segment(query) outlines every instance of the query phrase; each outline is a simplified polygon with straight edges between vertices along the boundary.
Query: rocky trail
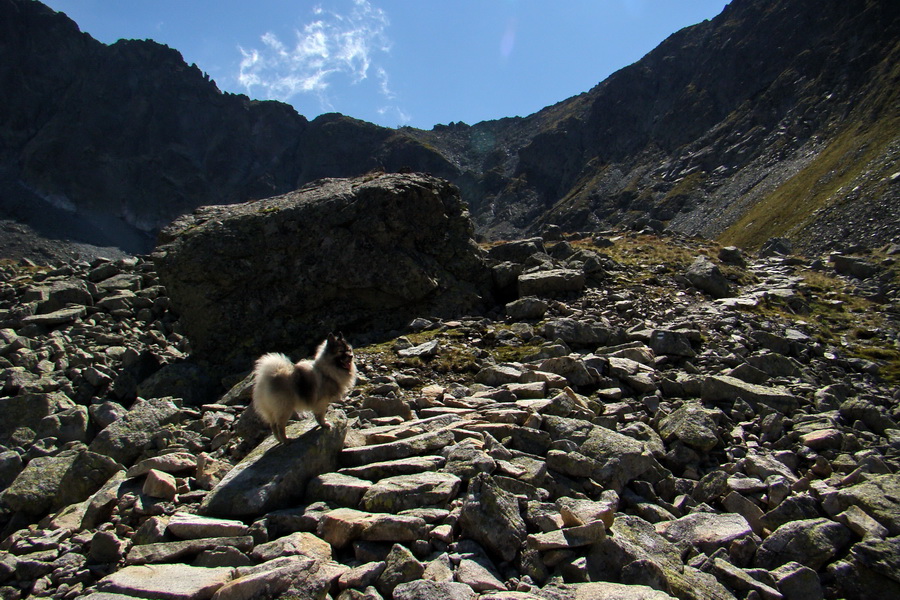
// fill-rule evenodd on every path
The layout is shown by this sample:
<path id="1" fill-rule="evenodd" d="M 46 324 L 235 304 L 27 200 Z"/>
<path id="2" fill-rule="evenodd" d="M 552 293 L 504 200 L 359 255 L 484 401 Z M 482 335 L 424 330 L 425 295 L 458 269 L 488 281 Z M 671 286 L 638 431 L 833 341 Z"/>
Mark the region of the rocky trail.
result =
<path id="1" fill-rule="evenodd" d="M 782 599 L 900 597 L 900 291 L 895 247 L 816 259 L 792 256 L 775 242 L 756 257 L 696 239 L 645 232 L 608 232 L 564 240 L 559 234 L 491 246 L 485 250 L 506 303 L 489 313 L 442 320 L 426 314 L 383 339 L 355 339 L 360 380 L 349 398 L 329 412 L 330 429 L 320 429 L 308 414 L 288 427 L 291 442 L 278 447 L 247 407 L 252 380 L 246 373 L 219 372 L 197 358 L 151 261 L 135 257 L 44 267 L 9 261 L 0 268 L 0 597 L 110 600 L 130 598 L 203 599 L 287 598 L 351 600 Z"/>

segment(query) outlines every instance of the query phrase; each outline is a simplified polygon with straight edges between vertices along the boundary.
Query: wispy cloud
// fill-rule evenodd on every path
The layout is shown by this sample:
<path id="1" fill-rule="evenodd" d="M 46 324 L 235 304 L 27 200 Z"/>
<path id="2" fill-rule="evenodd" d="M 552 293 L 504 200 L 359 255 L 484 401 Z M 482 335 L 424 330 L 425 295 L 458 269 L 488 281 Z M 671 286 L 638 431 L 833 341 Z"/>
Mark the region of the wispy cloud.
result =
<path id="1" fill-rule="evenodd" d="M 374 6 L 367 0 L 354 0 L 351 8 L 343 13 L 317 6 L 312 10 L 309 22 L 295 32 L 295 39 L 292 44 L 286 43 L 270 31 L 260 37 L 261 46 L 257 48 L 240 48 L 242 58 L 238 80 L 250 95 L 288 101 L 301 94 L 315 94 L 324 110 L 333 109 L 329 92 L 333 85 L 343 83 L 357 84 L 367 79 L 371 72 L 375 72 L 382 101 L 397 98 L 390 88 L 388 75 L 384 68 L 378 65 L 378 57 L 390 51 L 391 42 L 387 34 L 389 21 L 384 11 Z"/>

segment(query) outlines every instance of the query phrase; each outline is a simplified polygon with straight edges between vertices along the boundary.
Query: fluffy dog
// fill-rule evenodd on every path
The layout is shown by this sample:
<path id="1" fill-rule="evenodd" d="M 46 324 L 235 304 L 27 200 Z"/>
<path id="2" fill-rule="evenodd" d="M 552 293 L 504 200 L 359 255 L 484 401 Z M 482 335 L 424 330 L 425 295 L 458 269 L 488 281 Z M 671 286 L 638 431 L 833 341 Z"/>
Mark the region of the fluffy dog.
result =
<path id="1" fill-rule="evenodd" d="M 297 410 L 312 411 L 319 425 L 325 428 L 331 427 L 324 418 L 329 404 L 340 400 L 355 384 L 356 372 L 352 348 L 341 333 L 329 334 L 319 346 L 313 360 L 302 360 L 294 364 L 285 354 L 273 353 L 265 354 L 256 361 L 252 405 L 261 418 L 271 427 L 274 436 L 281 444 L 287 441 L 285 429 L 287 422 Z"/>

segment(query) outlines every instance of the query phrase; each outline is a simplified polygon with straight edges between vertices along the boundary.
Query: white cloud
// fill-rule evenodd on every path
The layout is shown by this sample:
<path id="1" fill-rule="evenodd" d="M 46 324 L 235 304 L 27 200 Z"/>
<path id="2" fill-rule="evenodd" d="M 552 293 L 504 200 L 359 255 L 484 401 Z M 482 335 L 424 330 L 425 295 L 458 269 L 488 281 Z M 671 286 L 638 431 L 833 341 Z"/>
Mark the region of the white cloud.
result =
<path id="1" fill-rule="evenodd" d="M 381 95 L 388 99 L 396 98 L 389 88 L 387 71 L 377 65 L 378 57 L 390 51 L 391 43 L 386 33 L 389 22 L 384 10 L 373 6 L 368 0 L 353 0 L 353 6 L 344 14 L 316 6 L 312 11 L 312 20 L 296 31 L 293 45 L 285 43 L 275 33 L 267 32 L 260 38 L 260 48 L 239 48 L 242 55 L 238 79 L 248 94 L 286 101 L 300 94 L 311 93 L 318 96 L 322 108 L 331 110 L 331 103 L 328 92 L 332 85 L 346 81 L 357 84 L 367 79 L 371 71 L 375 71 Z"/>

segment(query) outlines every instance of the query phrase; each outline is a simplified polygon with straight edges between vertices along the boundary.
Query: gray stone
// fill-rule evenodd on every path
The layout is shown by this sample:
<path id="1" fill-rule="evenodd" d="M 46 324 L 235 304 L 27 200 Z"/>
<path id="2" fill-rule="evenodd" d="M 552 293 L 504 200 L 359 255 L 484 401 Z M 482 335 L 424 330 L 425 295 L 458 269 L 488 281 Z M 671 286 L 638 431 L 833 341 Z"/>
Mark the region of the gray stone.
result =
<path id="1" fill-rule="evenodd" d="M 98 589 L 104 592 L 147 598 L 156 598 L 162 600 L 203 600 L 209 598 L 232 578 L 232 569 L 224 567 L 220 568 L 210 568 L 196 567 L 180 564 L 170 565 L 140 565 L 128 566 L 105 577 L 98 583 Z"/>
<path id="2" fill-rule="evenodd" d="M 376 462 L 355 467 L 347 467 L 340 469 L 337 473 L 364 480 L 375 481 L 391 476 L 438 470 L 445 464 L 445 460 L 442 456 L 427 455 L 425 456 L 415 456 L 394 460 Z"/>
<path id="3" fill-rule="evenodd" d="M 55 508 L 84 501 L 93 495 L 97 491 L 118 472 L 124 470 L 121 464 L 106 456 L 85 450 L 79 453 L 66 471 L 61 480 L 54 502 Z"/>
<path id="4" fill-rule="evenodd" d="M 597 520 L 585 524 L 542 533 L 528 535 L 527 542 L 530 546 L 540 551 L 568 549 L 592 545 L 603 540 L 606 536 L 605 531 L 605 525 L 603 521 Z"/>
<path id="5" fill-rule="evenodd" d="M 521 380 L 523 373 L 522 369 L 511 365 L 491 365 L 482 369 L 476 374 L 475 381 L 491 387 L 495 387 L 506 384 L 519 382 Z"/>
<path id="6" fill-rule="evenodd" d="M 585 276 L 583 271 L 570 269 L 550 269 L 519 275 L 518 280 L 518 291 L 520 297 L 528 296 L 551 297 L 571 292 L 578 292 L 585 288 Z"/>
<path id="7" fill-rule="evenodd" d="M 439 340 L 435 339 L 413 347 L 401 350 L 397 353 L 400 357 L 409 358 L 415 357 L 424 358 L 431 358 L 438 355 L 440 348 Z"/>
<path id="8" fill-rule="evenodd" d="M 479 473 L 492 473 L 496 467 L 496 461 L 487 453 L 471 444 L 461 443 L 452 447 L 447 454 L 447 459 L 444 469 L 447 472 L 467 480 Z"/>
<path id="9" fill-rule="evenodd" d="M 310 532 L 296 532 L 265 543 L 256 545 L 252 550 L 251 555 L 256 561 L 264 562 L 285 556 L 303 556 L 320 561 L 327 561 L 332 559 L 332 550 L 330 544 Z"/>
<path id="10" fill-rule="evenodd" d="M 23 461 L 18 453 L 14 451 L 9 450 L 0 452 L 0 490 L 6 489 L 15 479 L 21 472 L 24 467 Z"/>
<path id="11" fill-rule="evenodd" d="M 152 469 L 169 473 L 181 473 L 196 470 L 198 459 L 195 455 L 185 452 L 174 452 L 145 459 L 134 465 L 127 470 L 127 477 L 138 477 L 147 473 Z"/>
<path id="12" fill-rule="evenodd" d="M 54 502 L 66 473 L 81 453 L 77 450 L 69 450 L 54 456 L 39 457 L 32 459 L 0 497 L 13 511 L 21 511 L 30 515 L 41 515 L 53 507 Z"/>
<path id="13" fill-rule="evenodd" d="M 59 445 L 75 441 L 85 443 L 92 437 L 92 430 L 89 420 L 88 408 L 84 406 L 76 406 L 45 417 L 40 423 L 35 431 L 38 438 L 55 437 Z"/>
<path id="14" fill-rule="evenodd" d="M 446 507 L 456 495 L 461 483 L 460 478 L 450 473 L 427 472 L 409 475 L 400 475 L 383 479 L 377 482 L 366 491 L 360 502 L 360 508 L 370 512 L 384 512 L 395 513 L 419 507 Z"/>
<path id="15" fill-rule="evenodd" d="M 900 535 L 900 474 L 883 474 L 873 476 L 862 483 L 839 490 L 836 496 L 837 506 L 833 509 L 833 514 L 841 512 L 854 505 L 861 509 L 876 520 L 887 529 L 892 536 Z"/>
<path id="16" fill-rule="evenodd" d="M 731 296 L 731 286 L 729 281 L 721 272 L 718 267 L 710 259 L 705 256 L 699 256 L 690 266 L 686 271 L 685 275 L 692 285 L 702 291 L 706 292 L 714 298 L 723 298 Z"/>
<path id="17" fill-rule="evenodd" d="M 477 593 L 469 586 L 463 583 L 455 582 L 436 582 L 423 579 L 399 584 L 394 589 L 392 593 L 393 600 L 473 600 Z"/>
<path id="18" fill-rule="evenodd" d="M 778 584 L 778 588 L 785 600 L 823 600 L 824 595 L 818 575 L 814 570 L 795 562 L 789 562 L 771 571 Z"/>
<path id="19" fill-rule="evenodd" d="M 728 246 L 720 249 L 718 255 L 719 260 L 726 264 L 746 268 L 747 263 L 742 251 L 738 248 L 734 246 Z"/>
<path id="20" fill-rule="evenodd" d="M 793 251 L 793 244 L 788 238 L 780 237 L 771 237 L 761 247 L 758 253 L 758 256 L 765 258 L 779 255 L 784 256 L 790 255 Z"/>
<path id="21" fill-rule="evenodd" d="M 597 483 L 614 490 L 620 490 L 625 484 L 654 466 L 656 462 L 648 452 L 646 452 L 642 443 L 629 437 L 602 427 L 593 427 L 584 443 L 580 447 L 579 452 L 594 461 L 594 467 L 592 471 L 592 477 Z"/>
<path id="22" fill-rule="evenodd" d="M 372 487 L 372 482 L 340 473 L 324 473 L 312 478 L 308 484 L 306 494 L 307 500 L 332 502 L 340 506 L 356 507 L 365 493 Z"/>
<path id="23" fill-rule="evenodd" d="M 590 369 L 582 358 L 575 355 L 548 358 L 542 361 L 539 368 L 542 371 L 556 374 L 566 378 L 570 385 L 578 387 L 593 385 L 599 378 L 599 373 L 594 369 Z"/>
<path id="24" fill-rule="evenodd" d="M 690 339 L 687 335 L 681 332 L 668 330 L 653 330 L 650 335 L 649 346 L 657 355 L 667 355 L 683 357 L 695 357 L 697 353 L 693 350 Z"/>
<path id="25" fill-rule="evenodd" d="M 639 563 L 641 572 L 656 571 L 667 589 L 676 597 L 691 600 L 734 600 L 734 596 L 711 576 L 683 564 L 678 548 L 656 532 L 653 525 L 638 517 L 630 515 L 619 515 L 612 525 L 611 534 L 590 548 L 587 558 L 587 568 L 591 577 L 596 580 L 617 579 L 633 563 Z"/>
<path id="26" fill-rule="evenodd" d="M 710 451 L 720 442 L 716 420 L 721 412 L 708 409 L 697 403 L 687 403 L 660 421 L 659 434 L 665 442 L 670 442 L 676 439 L 702 452 Z"/>
<path id="27" fill-rule="evenodd" d="M 142 452 L 144 447 L 164 425 L 177 422 L 181 419 L 181 411 L 170 398 L 157 398 L 159 399 L 141 400 L 136 401 L 125 416 L 109 425 L 96 436 L 89 446 L 91 451 L 108 456 L 122 465 L 129 466 Z"/>
<path id="28" fill-rule="evenodd" d="M 30 393 L 8 398 L 0 398 L 0 412 L 4 417 L 0 422 L 0 443 L 7 443 L 15 430 L 24 427 L 36 431 L 44 418 L 75 407 L 74 403 L 65 394 L 58 392 L 52 393 Z"/>
<path id="29" fill-rule="evenodd" d="M 336 411 L 329 415 L 330 429 L 321 429 L 312 418 L 288 425 L 288 443 L 280 444 L 271 436 L 258 446 L 225 476 L 205 497 L 199 511 L 205 515 L 223 517 L 240 517 L 253 516 L 288 506 L 303 498 L 308 481 L 316 476 L 336 469 L 338 457 L 343 445 L 347 427 L 346 416 Z"/>
<path id="30" fill-rule="evenodd" d="M 427 537 L 427 523 L 420 517 L 379 513 L 369 513 L 349 508 L 339 508 L 326 513 L 319 524 L 317 532 L 320 537 L 339 550 L 356 540 L 383 542 L 410 542 Z"/>
<path id="31" fill-rule="evenodd" d="M 593 348 L 610 344 L 611 340 L 616 339 L 619 333 L 612 327 L 576 319 L 564 318 L 550 321 L 544 324 L 542 335 L 549 340 L 555 340 L 560 339 L 567 344 L 574 347 L 588 347 Z"/>
<path id="32" fill-rule="evenodd" d="M 117 537 L 114 533 L 107 531 L 102 531 L 94 534 L 91 540 L 89 557 L 92 562 L 105 563 L 118 563 L 125 555 L 128 546 L 127 542 Z"/>
<path id="33" fill-rule="evenodd" d="M 879 266 L 867 260 L 856 257 L 838 254 L 832 254 L 830 259 L 834 266 L 836 272 L 840 274 L 861 279 L 868 279 L 878 274 L 880 270 Z"/>
<path id="34" fill-rule="evenodd" d="M 246 362 L 271 349 L 297 349 L 298 340 L 316 340 L 352 321 L 360 332 L 400 328 L 419 315 L 449 316 L 473 310 L 490 291 L 490 272 L 474 240 L 471 220 L 457 189 L 445 181 L 421 174 L 391 174 L 373 178 L 326 179 L 281 196 L 243 204 L 204 207 L 181 217 L 160 234 L 160 243 L 153 257 L 159 277 L 180 315 L 196 354 L 222 361 L 234 357 Z M 307 261 L 312 256 L 328 256 L 328 260 Z M 282 323 L 278 328 L 270 326 L 274 319 Z"/>
<path id="35" fill-rule="evenodd" d="M 853 568 L 846 572 L 840 572 L 839 585 L 849 597 L 860 598 L 894 598 L 900 594 L 900 537 L 894 537 L 882 540 L 869 539 L 853 545 L 850 550 L 850 564 Z"/>
<path id="36" fill-rule="evenodd" d="M 817 518 L 790 522 L 781 526 L 765 539 L 757 552 L 755 562 L 756 566 L 767 569 L 773 569 L 789 562 L 797 562 L 817 571 L 839 553 L 851 541 L 852 532 L 845 526 L 825 518 Z"/>
<path id="37" fill-rule="evenodd" d="M 469 491 L 464 501 L 460 515 L 460 525 L 463 533 L 506 561 L 514 559 L 527 535 L 525 523 L 519 511 L 518 502 L 512 494 L 503 490 L 489 475 L 479 474 L 469 482 Z"/>
<path id="38" fill-rule="evenodd" d="M 126 556 L 126 563 L 132 565 L 155 563 L 164 563 L 175 562 L 182 558 L 195 556 L 201 552 L 207 550 L 230 546 L 242 551 L 248 551 L 253 548 L 254 542 L 251 536 L 238 536 L 236 537 L 224 537 L 195 539 L 166 542 L 159 542 L 137 545 L 133 545 Z"/>
<path id="39" fill-rule="evenodd" d="M 863 422 L 867 427 L 876 433 L 883 435 L 887 429 L 897 429 L 898 425 L 887 413 L 887 411 L 866 399 L 857 397 L 858 398 L 851 398 L 841 403 L 839 410 L 841 417 L 849 423 L 859 420 Z"/>
<path id="40" fill-rule="evenodd" d="M 391 597 L 395 588 L 401 584 L 421 579 L 425 569 L 424 565 L 413 556 L 409 549 L 399 544 L 394 544 L 385 560 L 385 569 L 376 581 L 376 586 L 383 595 Z"/>
<path id="41" fill-rule="evenodd" d="M 531 296 L 516 300 L 505 305 L 505 309 L 506 315 L 512 319 L 520 321 L 525 320 L 538 320 L 544 317 L 548 309 L 548 303 L 544 300 Z"/>
<path id="42" fill-rule="evenodd" d="M 799 402 L 798 398 L 785 389 L 778 387 L 766 387 L 749 383 L 736 378 L 722 375 L 715 375 L 704 378 L 702 385 L 702 400 L 706 402 L 731 402 L 738 398 L 740 398 L 758 410 L 760 406 L 766 406 L 785 414 L 790 414 L 798 408 Z"/>
<path id="43" fill-rule="evenodd" d="M 696 512 L 672 521 L 656 523 L 656 531 L 672 542 L 687 542 L 707 554 L 711 554 L 719 548 L 727 548 L 732 542 L 755 536 L 747 520 L 741 515 L 726 513 L 714 513 Z"/>
<path id="44" fill-rule="evenodd" d="M 52 327 L 76 321 L 84 317 L 87 313 L 87 309 L 83 306 L 73 306 L 75 307 L 64 308 L 48 313 L 28 316 L 22 319 L 23 325 L 35 325 L 48 327 Z"/>
<path id="45" fill-rule="evenodd" d="M 137 389 L 137 394 L 144 398 L 154 398 L 168 396 L 182 399 L 185 405 L 192 406 L 199 406 L 213 400 L 212 394 L 215 389 L 215 383 L 204 368 L 192 362 L 186 361 L 171 363 L 166 365 L 139 383 Z"/>
<path id="46" fill-rule="evenodd" d="M 242 536 L 248 534 L 248 527 L 240 521 L 214 518 L 183 512 L 178 512 L 169 519 L 167 526 L 167 530 L 174 535 L 182 539 L 193 539 L 217 537 L 225 537 Z"/>
<path id="47" fill-rule="evenodd" d="M 275 559 L 255 566 L 239 568 L 235 579 L 221 587 L 215 594 L 215 600 L 245 600 L 249 599 L 272 600 L 279 598 L 291 598 L 295 600 L 321 600 L 327 597 L 328 591 L 332 584 L 347 568 L 332 562 L 320 562 L 310 558 L 301 556 L 292 556 Z"/>
<path id="48" fill-rule="evenodd" d="M 340 455 L 340 463 L 347 466 L 359 466 L 371 463 L 402 459 L 434 451 L 454 443 L 455 439 L 451 429 L 440 429 L 386 443 L 344 449 Z"/>
<path id="49" fill-rule="evenodd" d="M 488 256 L 491 260 L 502 261 L 510 261 L 519 263 L 523 263 L 530 257 L 535 254 L 544 252 L 545 250 L 542 238 L 536 237 L 526 239 L 504 242 L 490 247 L 488 251 Z"/>

